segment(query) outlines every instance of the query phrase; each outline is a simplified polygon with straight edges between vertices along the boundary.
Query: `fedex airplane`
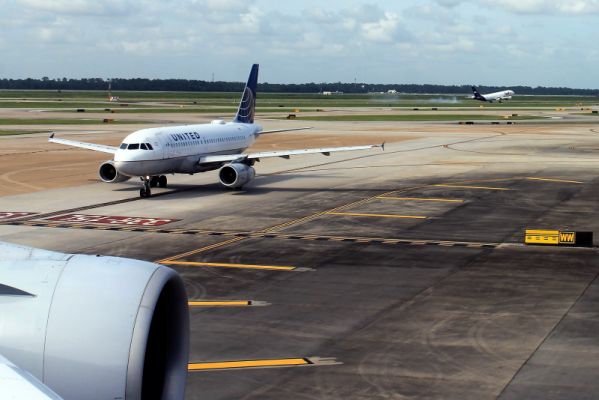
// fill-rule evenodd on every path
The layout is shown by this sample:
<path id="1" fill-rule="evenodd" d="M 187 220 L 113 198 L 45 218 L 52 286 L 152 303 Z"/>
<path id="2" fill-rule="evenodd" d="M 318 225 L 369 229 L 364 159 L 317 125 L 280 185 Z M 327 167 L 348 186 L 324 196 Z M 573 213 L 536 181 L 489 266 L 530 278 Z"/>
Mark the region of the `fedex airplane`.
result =
<path id="1" fill-rule="evenodd" d="M 491 102 L 495 101 L 502 102 L 502 100 L 510 100 L 515 93 L 514 91 L 510 90 L 501 91 L 482 95 L 480 94 L 475 86 L 472 86 L 473 96 L 470 98 L 477 100 L 487 102 Z"/>
<path id="2" fill-rule="evenodd" d="M 262 158 L 277 157 L 288 158 L 293 155 L 321 153 L 328 156 L 333 152 L 363 150 L 378 147 L 384 148 L 384 144 L 374 145 L 322 148 L 244 153 L 245 150 L 253 144 L 260 134 L 307 129 L 303 128 L 284 129 L 264 131 L 260 125 L 254 123 L 256 92 L 259 65 L 255 63 L 252 68 L 235 117 L 231 122 L 216 120 L 206 124 L 160 127 L 139 130 L 128 135 L 118 148 L 109 146 L 57 138 L 52 133 L 49 140 L 51 142 L 113 154 L 113 159 L 105 162 L 99 167 L 99 175 L 102 181 L 110 183 L 126 181 L 132 177 L 140 177 L 143 184 L 139 197 L 146 198 L 151 196 L 151 186 L 167 187 L 166 174 L 182 173 L 191 174 L 219 169 L 219 180 L 226 188 L 239 189 L 255 177 L 254 163 Z"/>

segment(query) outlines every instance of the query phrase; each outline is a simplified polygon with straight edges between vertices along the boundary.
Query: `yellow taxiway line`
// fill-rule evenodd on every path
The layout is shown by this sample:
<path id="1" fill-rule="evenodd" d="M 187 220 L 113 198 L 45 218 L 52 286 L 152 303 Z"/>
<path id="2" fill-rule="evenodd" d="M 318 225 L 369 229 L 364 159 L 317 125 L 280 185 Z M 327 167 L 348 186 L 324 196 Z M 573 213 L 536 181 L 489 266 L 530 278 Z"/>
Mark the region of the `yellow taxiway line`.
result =
<path id="1" fill-rule="evenodd" d="M 546 181 L 550 182 L 567 183 L 579 184 L 583 184 L 584 182 L 572 180 L 567 180 L 551 178 L 531 177 L 526 177 L 527 180 Z"/>
<path id="2" fill-rule="evenodd" d="M 251 301 L 247 300 L 238 300 L 234 301 L 188 301 L 188 306 L 193 307 L 242 307 L 251 305 Z"/>
<path id="3" fill-rule="evenodd" d="M 370 217 L 390 218 L 407 219 L 426 219 L 429 217 L 423 216 L 399 215 L 393 214 L 381 214 L 363 213 L 341 212 L 326 212 L 327 215 L 347 216 Z"/>
<path id="4" fill-rule="evenodd" d="M 160 260 L 156 261 L 158 263 L 165 264 L 166 262 L 170 262 L 187 256 L 196 254 L 217 248 L 245 239 L 244 237 L 237 237 L 210 245 L 197 249 Z"/>
<path id="5" fill-rule="evenodd" d="M 458 185 L 448 184 L 436 184 L 431 186 L 440 187 L 454 188 L 471 189 L 491 190 L 506 191 L 510 191 L 514 189 L 508 188 L 480 186 Z"/>
<path id="6" fill-rule="evenodd" d="M 170 260 L 159 262 L 164 265 L 184 266 L 201 267 L 212 267 L 235 268 L 249 269 L 268 270 L 291 271 L 296 269 L 296 267 L 290 266 L 282 266 L 262 265 L 244 264 L 224 263 L 202 262 L 180 261 L 171 261 Z"/>
<path id="7" fill-rule="evenodd" d="M 305 358 L 290 358 L 288 359 L 255 360 L 239 361 L 216 362 L 196 363 L 192 363 L 188 364 L 188 371 L 200 371 L 215 370 L 228 369 L 249 368 L 272 367 L 297 366 L 310 364 Z"/>
<path id="8" fill-rule="evenodd" d="M 397 200 L 402 201 L 417 201 L 440 202 L 461 203 L 465 201 L 461 199 L 454 199 L 432 198 L 425 198 L 405 197 L 383 196 L 378 196 L 377 199 Z"/>

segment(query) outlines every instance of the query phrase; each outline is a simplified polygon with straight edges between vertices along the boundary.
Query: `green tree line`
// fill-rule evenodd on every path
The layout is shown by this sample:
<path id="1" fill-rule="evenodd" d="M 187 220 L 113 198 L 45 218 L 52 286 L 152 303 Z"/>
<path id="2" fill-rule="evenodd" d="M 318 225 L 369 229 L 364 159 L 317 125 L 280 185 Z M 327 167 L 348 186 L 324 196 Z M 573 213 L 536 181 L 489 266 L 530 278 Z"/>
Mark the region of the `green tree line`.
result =
<path id="1" fill-rule="evenodd" d="M 318 93 L 324 91 L 352 93 L 385 92 L 389 90 L 394 90 L 405 93 L 428 93 L 461 94 L 471 92 L 470 85 L 401 84 L 383 84 L 349 83 L 336 82 L 338 83 L 318 83 L 284 84 L 262 83 L 258 87 L 259 92 L 280 93 Z M 245 84 L 241 82 L 210 81 L 178 79 L 116 78 L 110 80 L 114 91 L 174 91 L 203 92 L 240 92 Z M 10 79 L 4 78 L 0 79 L 0 89 L 27 90 L 107 90 L 109 81 L 102 78 L 93 78 L 71 79 L 64 78 L 52 79 L 45 77 L 40 79 Z M 512 86 L 508 87 L 488 86 L 477 86 L 482 93 L 510 89 L 521 95 L 568 95 L 599 96 L 599 89 L 579 89 L 563 87 L 546 87 Z"/>

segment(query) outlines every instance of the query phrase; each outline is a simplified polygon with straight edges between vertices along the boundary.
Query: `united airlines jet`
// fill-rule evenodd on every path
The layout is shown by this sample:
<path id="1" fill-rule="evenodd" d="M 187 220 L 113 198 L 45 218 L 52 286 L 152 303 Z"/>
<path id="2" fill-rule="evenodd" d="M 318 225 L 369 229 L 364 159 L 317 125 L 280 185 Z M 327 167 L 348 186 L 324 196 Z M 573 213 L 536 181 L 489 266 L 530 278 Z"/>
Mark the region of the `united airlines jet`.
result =
<path id="1" fill-rule="evenodd" d="M 384 145 L 371 145 L 244 153 L 261 134 L 306 129 L 310 128 L 299 128 L 264 131 L 260 125 L 254 123 L 256 92 L 259 65 L 255 63 L 252 68 L 235 117 L 231 122 L 217 120 L 204 124 L 152 128 L 139 130 L 128 135 L 118 148 L 109 146 L 57 138 L 52 134 L 48 141 L 112 154 L 114 159 L 104 162 L 99 169 L 99 175 L 102 181 L 110 183 L 126 181 L 132 177 L 140 177 L 143 184 L 139 194 L 142 198 L 151 197 L 151 186 L 167 187 L 166 174 L 182 173 L 191 174 L 219 169 L 219 177 L 221 184 L 228 188 L 238 189 L 255 178 L 254 163 L 262 158 L 275 157 L 288 158 L 293 155 L 321 153 L 328 156 L 333 152 L 362 150 L 380 147 L 384 149 Z"/>
<path id="2" fill-rule="evenodd" d="M 501 91 L 482 95 L 480 94 L 475 86 L 471 87 L 473 94 L 472 99 L 487 102 L 491 102 L 496 101 L 501 102 L 504 100 L 510 100 L 515 93 L 514 91 L 510 90 Z"/>

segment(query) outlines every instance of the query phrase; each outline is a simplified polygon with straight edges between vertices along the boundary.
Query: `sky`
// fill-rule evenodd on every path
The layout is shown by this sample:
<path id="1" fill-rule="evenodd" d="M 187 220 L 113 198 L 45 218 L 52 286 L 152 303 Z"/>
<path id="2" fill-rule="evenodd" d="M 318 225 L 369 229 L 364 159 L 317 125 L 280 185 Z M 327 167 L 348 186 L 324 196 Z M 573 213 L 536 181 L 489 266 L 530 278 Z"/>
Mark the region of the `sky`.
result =
<path id="1" fill-rule="evenodd" d="M 391 0 L 381 1 L 327 0 L 284 1 L 262 0 L 0 0 L 0 78 L 86 78 L 172 78 L 212 80 L 245 81 L 252 63 L 260 63 L 260 81 L 274 83 L 339 82 L 381 83 L 514 85 L 586 88 L 599 88 L 599 0 Z"/>

